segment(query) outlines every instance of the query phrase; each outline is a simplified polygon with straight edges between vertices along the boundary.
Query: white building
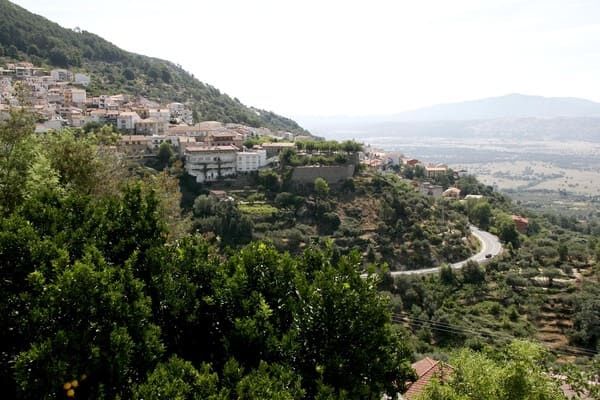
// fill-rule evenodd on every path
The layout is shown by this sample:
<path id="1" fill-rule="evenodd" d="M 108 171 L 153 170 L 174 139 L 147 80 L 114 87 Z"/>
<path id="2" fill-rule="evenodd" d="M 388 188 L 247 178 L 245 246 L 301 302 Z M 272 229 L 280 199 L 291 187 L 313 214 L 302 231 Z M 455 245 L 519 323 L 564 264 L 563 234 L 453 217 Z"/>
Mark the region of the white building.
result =
<path id="1" fill-rule="evenodd" d="M 256 171 L 267 164 L 266 150 L 258 150 L 251 152 L 241 152 L 237 153 L 236 168 L 238 172 L 245 172 Z"/>
<path id="2" fill-rule="evenodd" d="M 84 105 L 86 102 L 86 91 L 83 89 L 69 88 L 64 90 L 64 101 L 65 105 L 75 104 L 76 105 Z"/>
<path id="3" fill-rule="evenodd" d="M 55 69 L 50 72 L 50 74 L 55 81 L 60 82 L 69 82 L 71 81 L 73 77 L 72 73 L 65 69 Z"/>
<path id="4" fill-rule="evenodd" d="M 294 139 L 294 134 L 290 132 L 284 131 L 279 131 L 274 135 L 278 137 L 278 138 L 282 138 L 284 140 L 289 141 L 293 141 Z"/>
<path id="5" fill-rule="evenodd" d="M 175 102 L 171 103 L 170 102 L 167 106 L 172 116 L 177 116 L 184 112 L 185 110 L 185 105 L 181 103 Z"/>
<path id="6" fill-rule="evenodd" d="M 202 138 L 207 136 L 207 131 L 197 124 L 198 125 L 178 125 L 169 127 L 168 130 L 169 135 L 186 136 Z"/>
<path id="7" fill-rule="evenodd" d="M 148 116 L 158 122 L 158 133 L 163 134 L 167 132 L 169 125 L 171 117 L 171 113 L 169 109 L 150 109 L 148 112 Z"/>
<path id="8" fill-rule="evenodd" d="M 193 115 L 192 111 L 187 108 L 185 104 L 176 102 L 168 103 L 167 107 L 170 111 L 171 121 L 176 121 L 179 123 L 183 122 L 187 124 L 193 124 Z"/>
<path id="9" fill-rule="evenodd" d="M 152 118 L 148 118 L 146 119 L 141 119 L 135 123 L 135 130 L 137 134 L 146 135 L 159 135 L 159 125 L 158 121 Z"/>
<path id="10" fill-rule="evenodd" d="M 136 112 L 121 112 L 117 117 L 117 129 L 123 131 L 134 131 L 136 123 L 142 119 L 139 116 Z"/>
<path id="11" fill-rule="evenodd" d="M 81 128 L 85 126 L 86 123 L 91 122 L 91 118 L 89 116 L 81 115 L 73 115 L 69 120 L 70 125 L 73 127 L 77 127 Z"/>
<path id="12" fill-rule="evenodd" d="M 168 123 L 169 123 L 171 115 L 171 113 L 169 109 L 150 109 L 148 112 L 149 117 L 161 121 Z"/>
<path id="13" fill-rule="evenodd" d="M 222 177 L 231 176 L 236 175 L 237 148 L 233 146 L 212 146 L 208 147 L 200 146 L 190 146 L 185 149 L 185 168 L 188 174 L 195 177 L 198 183 L 214 181 Z"/>
<path id="14" fill-rule="evenodd" d="M 76 73 L 74 76 L 74 83 L 84 86 L 88 86 L 91 82 L 91 80 L 89 76 L 81 73 Z"/>

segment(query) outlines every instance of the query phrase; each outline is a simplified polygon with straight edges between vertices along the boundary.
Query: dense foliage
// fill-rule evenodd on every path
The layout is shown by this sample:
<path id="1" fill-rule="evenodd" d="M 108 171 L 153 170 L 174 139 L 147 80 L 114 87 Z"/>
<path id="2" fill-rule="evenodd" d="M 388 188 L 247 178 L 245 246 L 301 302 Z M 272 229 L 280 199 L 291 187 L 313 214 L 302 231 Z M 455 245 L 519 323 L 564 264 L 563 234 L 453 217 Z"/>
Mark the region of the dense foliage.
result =
<path id="1" fill-rule="evenodd" d="M 191 205 L 191 221 L 181 214 L 176 174 L 180 169 L 167 148 L 158 172 L 123 162 L 104 149 L 116 139 L 110 129 L 71 130 L 35 136 L 31 118 L 19 110 L 0 126 L 0 326 L 0 386 L 10 398 L 60 398 L 70 394 L 77 398 L 328 399 L 375 399 L 402 391 L 413 376 L 409 365 L 414 353 L 454 354 L 456 348 L 469 348 L 450 358 L 457 371 L 448 384 L 433 384 L 427 398 L 469 399 L 508 398 L 506 393 L 519 393 L 520 398 L 559 399 L 555 384 L 545 373 L 560 373 L 579 390 L 596 394 L 597 363 L 590 361 L 598 347 L 598 239 L 558 227 L 543 217 L 531 215 L 527 232 L 518 233 L 508 215 L 523 212 L 470 179 L 457 180 L 486 198 L 462 202 L 422 196 L 395 174 L 365 174 L 333 186 L 320 178 L 305 186 L 291 186 L 285 167 L 259 173 L 256 190 L 234 193 L 236 201 L 200 194 Z M 469 247 L 463 241 L 469 220 L 499 234 L 507 248 L 503 255 L 484 266 L 469 262 L 460 272 L 447 267 L 428 277 L 359 275 L 368 263 L 398 259 L 401 267 L 422 267 L 468 255 Z M 565 341 L 552 351 L 553 357 L 582 356 L 571 369 L 559 366 L 535 345 L 514 342 L 514 338 Z M 282 240 L 264 233 L 283 228 Z M 272 245 L 255 239 L 271 239 Z"/>
<path id="2" fill-rule="evenodd" d="M 222 204 L 205 196 L 198 197 L 192 206 L 199 231 L 220 236 L 227 223 L 223 216 L 228 214 L 236 224 L 236 229 L 243 229 L 244 233 L 231 238 L 242 244 L 250 238 L 270 241 L 279 249 L 298 254 L 313 242 L 332 239 L 336 253 L 345 254 L 358 249 L 365 257 L 365 262 L 384 262 L 393 270 L 414 269 L 454 262 L 468 258 L 476 246 L 473 242 L 464 240 L 469 231 L 468 220 L 465 216 L 465 207 L 461 203 L 441 198 L 437 199 L 420 194 L 409 184 L 393 174 L 359 173 L 354 177 L 337 183 L 328 184 L 323 178 L 316 178 L 314 182 L 301 184 L 290 179 L 296 156 L 294 152 L 288 163 L 275 170 L 264 170 L 255 176 L 251 189 L 242 188 L 228 191 L 232 199 L 231 204 Z M 227 189 L 217 183 L 211 187 Z M 281 159 L 287 155 L 282 152 Z M 208 203 L 216 206 L 207 207 Z"/>
<path id="3" fill-rule="evenodd" d="M 178 226 L 163 208 L 173 206 L 159 176 L 140 177 L 126 173 L 105 174 L 109 168 L 119 168 L 119 163 L 102 150 L 101 141 L 94 133 L 79 137 L 80 132 L 63 132 L 34 137 L 31 120 L 18 111 L 0 127 L 0 160 L 2 168 L 0 219 L 0 388 L 8 398 L 103 398 L 302 399 L 379 399 L 382 393 L 400 392 L 412 375 L 407 341 L 392 328 L 388 298 L 377 290 L 377 277 L 360 278 L 360 255 L 353 253 L 340 257 L 328 247 L 312 247 L 296 258 L 257 241 L 234 252 L 219 250 L 194 234 L 173 235 L 171 229 Z M 229 240 L 240 216 L 223 204 L 196 202 L 197 216 L 218 209 L 224 240 Z"/>
<path id="4" fill-rule="evenodd" d="M 47 64 L 53 66 L 75 68 L 92 74 L 92 85 L 89 89 L 92 94 L 123 93 L 143 96 L 162 102 L 176 101 L 185 103 L 189 101 L 198 119 L 241 123 L 253 126 L 264 126 L 272 129 L 306 133 L 294 120 L 280 116 L 272 112 L 245 106 L 238 100 L 222 93 L 217 89 L 198 80 L 179 66 L 167 61 L 126 52 L 98 36 L 88 32 L 66 29 L 42 17 L 31 13 L 7 0 L 0 0 L 0 13 L 2 20 L 0 27 L 0 56 L 4 53 L 10 59 L 26 59 L 38 64 Z"/>
<path id="5" fill-rule="evenodd" d="M 559 400 L 565 398 L 557 383 L 549 376 L 546 360 L 546 352 L 540 347 L 524 341 L 515 341 L 509 345 L 504 353 L 488 355 L 467 350 L 463 350 L 450 361 L 453 368 L 447 382 L 441 382 L 435 379 L 418 398 L 424 400 L 527 400 L 531 399 L 542 400 Z"/>

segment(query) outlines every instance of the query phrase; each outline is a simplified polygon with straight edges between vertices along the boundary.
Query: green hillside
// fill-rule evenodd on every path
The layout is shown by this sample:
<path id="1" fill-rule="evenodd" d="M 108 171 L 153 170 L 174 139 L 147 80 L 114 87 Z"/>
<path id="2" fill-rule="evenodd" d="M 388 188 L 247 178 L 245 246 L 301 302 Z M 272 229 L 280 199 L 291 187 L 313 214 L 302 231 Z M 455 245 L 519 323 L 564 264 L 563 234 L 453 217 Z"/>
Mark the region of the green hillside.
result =
<path id="1" fill-rule="evenodd" d="M 271 112 L 246 106 L 236 99 L 222 93 L 217 89 L 200 81 L 177 65 L 164 60 L 143 56 L 125 51 L 96 35 L 85 31 L 78 31 L 67 29 L 40 16 L 31 13 L 7 0 L 0 0 L 0 55 L 10 59 L 28 60 L 36 64 L 84 70 L 93 76 L 92 94 L 104 92 L 140 95 L 162 102 L 191 102 L 198 115 L 200 120 L 215 120 L 240 123 L 258 127 L 263 126 L 273 129 L 304 133 L 306 132 L 294 121 Z"/>

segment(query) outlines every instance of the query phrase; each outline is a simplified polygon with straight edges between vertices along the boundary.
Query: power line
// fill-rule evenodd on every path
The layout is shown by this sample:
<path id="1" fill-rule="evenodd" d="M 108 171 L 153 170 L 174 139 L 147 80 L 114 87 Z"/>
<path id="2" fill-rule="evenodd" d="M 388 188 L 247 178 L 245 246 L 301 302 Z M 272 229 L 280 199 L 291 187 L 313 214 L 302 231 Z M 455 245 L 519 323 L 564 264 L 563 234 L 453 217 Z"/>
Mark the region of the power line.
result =
<path id="1" fill-rule="evenodd" d="M 409 316 L 407 313 L 393 313 L 392 318 L 393 322 L 400 323 L 409 323 L 421 328 L 428 328 L 439 331 L 448 333 L 468 335 L 475 335 L 479 337 L 486 338 L 509 340 L 519 339 L 516 336 L 500 332 L 484 332 L 476 330 L 472 330 L 461 326 Z M 539 342 L 553 352 L 571 355 L 574 353 L 578 353 L 592 357 L 598 354 L 597 352 L 591 349 L 584 348 L 573 346 L 564 346 L 565 350 L 551 348 L 547 343 Z"/>
<path id="2" fill-rule="evenodd" d="M 453 334 L 472 335 L 484 338 L 509 340 L 518 339 L 513 336 L 493 335 L 495 334 L 475 332 L 468 330 L 462 330 L 459 328 L 438 326 L 433 322 L 426 322 L 412 321 L 411 324 L 416 327 L 423 328 L 428 328 L 434 330 Z M 595 356 L 597 354 L 593 350 L 575 347 L 573 346 L 564 346 L 564 350 L 553 348 L 546 344 L 547 343 L 539 342 L 553 352 L 569 355 L 578 354 L 591 357 Z M 399 320 L 395 320 L 393 321 L 399 323 L 402 322 L 410 322 L 406 320 L 401 319 Z"/>
<path id="3" fill-rule="evenodd" d="M 492 338 L 508 340 L 517 339 L 517 337 L 511 336 L 494 335 L 489 333 L 480 333 L 467 330 L 462 330 L 459 328 L 448 328 L 436 326 L 435 322 L 422 322 L 414 321 L 410 323 L 420 328 L 427 328 L 438 331 L 454 334 L 469 334 L 484 338 Z M 564 346 L 568 349 L 564 350 L 549 347 L 546 343 L 540 342 L 540 343 L 553 352 L 565 355 L 572 355 L 576 353 L 587 356 L 592 357 L 597 354 L 591 350 L 580 348 L 574 348 L 570 346 Z M 399 320 L 395 320 L 393 321 L 399 323 L 402 322 L 410 322 L 406 320 L 401 319 Z"/>
<path id="4" fill-rule="evenodd" d="M 449 329 L 452 329 L 461 333 L 465 333 L 474 334 L 481 336 L 487 336 L 505 339 L 518 339 L 514 336 L 509 334 L 499 332 L 493 333 L 481 332 L 470 330 L 460 326 L 456 325 L 448 324 L 436 321 L 427 320 L 409 316 L 408 315 L 394 314 L 395 319 L 396 318 L 413 320 L 413 324 L 430 324 Z M 585 353 L 596 356 L 597 352 L 591 349 L 584 348 L 573 346 L 565 346 L 563 347 L 571 349 L 574 351 Z M 400 321 L 403 322 L 409 322 L 407 321 Z"/>

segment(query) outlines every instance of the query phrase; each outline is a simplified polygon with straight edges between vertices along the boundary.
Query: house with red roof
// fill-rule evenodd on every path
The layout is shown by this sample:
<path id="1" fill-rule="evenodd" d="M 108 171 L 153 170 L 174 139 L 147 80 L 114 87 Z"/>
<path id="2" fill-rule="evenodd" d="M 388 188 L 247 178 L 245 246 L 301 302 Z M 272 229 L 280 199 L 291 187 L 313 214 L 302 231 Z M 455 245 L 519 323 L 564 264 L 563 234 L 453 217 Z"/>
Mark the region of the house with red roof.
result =
<path id="1" fill-rule="evenodd" d="M 527 218 L 517 215 L 512 215 L 511 217 L 516 226 L 516 228 L 519 232 L 524 234 L 527 233 L 529 222 Z"/>
<path id="2" fill-rule="evenodd" d="M 416 371 L 417 378 L 415 381 L 409 384 L 406 392 L 401 397 L 401 399 L 406 400 L 415 399 L 424 389 L 432 379 L 437 379 L 443 381 L 447 380 L 453 369 L 451 366 L 443 362 L 427 357 L 412 364 L 412 368 Z"/>

